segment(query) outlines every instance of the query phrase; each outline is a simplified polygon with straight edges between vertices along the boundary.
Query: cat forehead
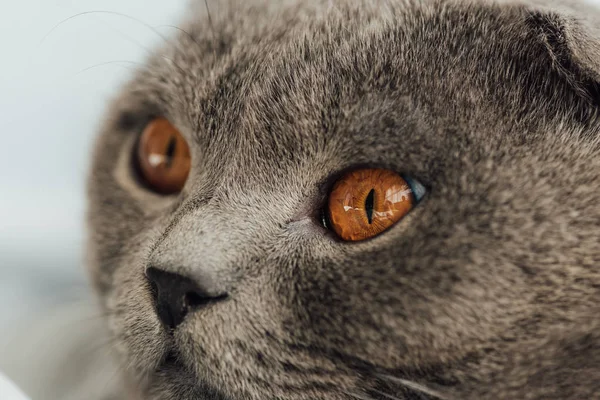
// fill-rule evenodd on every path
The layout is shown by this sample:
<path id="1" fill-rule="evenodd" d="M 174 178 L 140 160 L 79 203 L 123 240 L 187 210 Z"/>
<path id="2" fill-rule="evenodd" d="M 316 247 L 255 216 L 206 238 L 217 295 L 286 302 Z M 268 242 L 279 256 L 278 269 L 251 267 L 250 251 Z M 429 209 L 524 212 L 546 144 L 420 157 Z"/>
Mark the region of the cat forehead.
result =
<path id="1" fill-rule="evenodd" d="M 512 122 L 507 116 L 518 110 L 523 118 L 522 102 L 526 101 L 530 120 L 541 120 L 564 109 L 569 96 L 555 97 L 562 90 L 547 85 L 554 78 L 547 73 L 552 60 L 535 29 L 528 25 L 528 13 L 521 7 L 448 2 L 415 3 L 407 2 L 370 5 L 366 2 L 340 2 L 337 7 L 313 6 L 325 2 L 309 2 L 280 13 L 253 8 L 232 13 L 231 7 L 215 8 L 213 18 L 199 17 L 191 20 L 179 36 L 158 52 L 125 91 L 134 108 L 145 107 L 155 114 L 163 114 L 205 146 L 221 143 L 232 149 L 270 148 L 279 155 L 290 149 L 299 157 L 298 144 L 306 151 L 320 147 L 326 135 L 329 141 L 348 141 L 348 130 L 361 131 L 361 127 L 386 121 L 395 125 L 402 117 L 411 124 L 419 109 L 440 118 L 476 121 L 484 128 Z M 386 140 L 386 130 L 369 131 L 372 140 Z M 350 145 L 359 147 L 365 143 L 354 140 Z"/>

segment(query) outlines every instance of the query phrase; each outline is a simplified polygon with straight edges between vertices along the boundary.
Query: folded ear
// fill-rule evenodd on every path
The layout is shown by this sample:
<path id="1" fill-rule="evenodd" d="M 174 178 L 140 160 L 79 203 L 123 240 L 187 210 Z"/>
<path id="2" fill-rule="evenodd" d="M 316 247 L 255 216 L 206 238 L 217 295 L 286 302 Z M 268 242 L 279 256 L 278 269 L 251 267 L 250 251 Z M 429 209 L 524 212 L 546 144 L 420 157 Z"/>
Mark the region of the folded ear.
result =
<path id="1" fill-rule="evenodd" d="M 584 4 L 564 5 L 550 1 L 542 5 L 534 5 L 529 8 L 530 14 L 527 20 L 528 24 L 536 31 L 546 47 L 553 62 L 552 67 L 567 80 L 580 94 L 597 105 L 600 105 L 600 10 Z"/>

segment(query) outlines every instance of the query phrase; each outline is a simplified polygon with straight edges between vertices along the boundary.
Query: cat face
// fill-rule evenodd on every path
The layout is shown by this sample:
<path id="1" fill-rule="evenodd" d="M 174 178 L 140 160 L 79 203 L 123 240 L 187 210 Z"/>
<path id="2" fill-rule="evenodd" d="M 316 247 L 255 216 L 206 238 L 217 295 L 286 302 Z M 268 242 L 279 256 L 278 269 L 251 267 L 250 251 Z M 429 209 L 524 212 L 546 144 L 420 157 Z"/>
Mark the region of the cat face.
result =
<path id="1" fill-rule="evenodd" d="M 598 143 L 598 41 L 573 20 L 527 7 L 454 3 L 409 4 L 344 1 L 331 6 L 314 2 L 278 7 L 245 3 L 211 5 L 211 20 L 196 13 L 179 37 L 160 50 L 124 89 L 111 108 L 96 147 L 89 185 L 90 271 L 107 313 L 116 349 L 133 391 L 148 399 L 236 399 L 591 398 L 600 381 L 600 337 L 597 332 L 600 276 L 600 147 Z M 410 177 L 428 189 L 421 202 L 388 230 L 365 241 L 343 242 L 319 217 L 337 180 L 357 168 L 381 168 Z M 167 196 L 151 189 L 134 166 L 141 133 L 157 118 L 167 119 L 189 146 L 190 170 L 181 191 Z M 147 271 L 152 268 L 175 274 L 214 290 L 214 299 L 188 313 L 171 327 L 158 317 L 157 289 Z"/>

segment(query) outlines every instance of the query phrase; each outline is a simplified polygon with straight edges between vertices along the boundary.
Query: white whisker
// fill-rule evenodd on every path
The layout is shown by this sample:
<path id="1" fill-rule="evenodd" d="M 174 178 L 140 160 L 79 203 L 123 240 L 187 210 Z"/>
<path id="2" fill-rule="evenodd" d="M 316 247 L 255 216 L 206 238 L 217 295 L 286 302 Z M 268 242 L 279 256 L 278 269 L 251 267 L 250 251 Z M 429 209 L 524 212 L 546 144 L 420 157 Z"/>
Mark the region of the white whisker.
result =
<path id="1" fill-rule="evenodd" d="M 205 4 L 207 15 L 208 20 L 212 36 L 213 44 L 213 55 L 216 59 L 216 50 L 217 40 L 213 23 L 210 11 L 208 4 L 208 0 L 203 1 Z"/>
<path id="2" fill-rule="evenodd" d="M 436 398 L 442 400 L 450 400 L 450 398 L 440 393 L 421 384 L 404 379 L 398 378 L 392 376 L 386 375 L 380 375 L 380 377 L 387 380 L 417 392 L 425 394 Z"/>
<path id="3" fill-rule="evenodd" d="M 60 26 L 64 23 L 71 20 L 85 15 L 96 14 L 103 14 L 114 15 L 129 19 L 141 24 L 152 31 L 166 42 L 170 44 L 170 41 L 156 29 L 150 25 L 140 20 L 129 15 L 113 11 L 101 10 L 93 10 L 79 13 L 71 16 L 61 21 L 51 28 L 43 37 L 40 41 L 39 45 L 41 46 L 47 38 L 49 36 Z"/>
<path id="4" fill-rule="evenodd" d="M 159 25 L 154 27 L 157 29 L 160 28 L 170 28 L 178 31 L 184 34 L 197 45 L 200 47 L 200 45 L 199 43 L 190 33 L 183 29 L 177 26 L 171 25 Z"/>
<path id="5" fill-rule="evenodd" d="M 141 63 L 125 60 L 116 60 L 114 61 L 105 62 L 97 64 L 96 64 L 78 71 L 77 73 L 73 75 L 74 77 L 79 75 L 87 71 L 100 67 L 110 65 L 118 65 L 125 68 L 127 67 L 123 64 L 131 65 L 135 65 L 143 67 L 145 67 L 145 65 Z"/>

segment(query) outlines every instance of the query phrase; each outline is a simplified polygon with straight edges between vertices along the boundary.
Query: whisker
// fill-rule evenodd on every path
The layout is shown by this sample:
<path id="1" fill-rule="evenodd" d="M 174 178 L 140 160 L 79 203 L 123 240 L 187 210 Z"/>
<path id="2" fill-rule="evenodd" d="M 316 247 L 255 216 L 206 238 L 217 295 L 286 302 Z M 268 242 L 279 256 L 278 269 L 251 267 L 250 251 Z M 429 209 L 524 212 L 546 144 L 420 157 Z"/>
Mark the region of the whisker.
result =
<path id="1" fill-rule="evenodd" d="M 136 65 L 144 67 L 144 64 L 136 62 L 125 60 L 117 60 L 113 61 L 105 62 L 93 65 L 89 67 L 83 69 L 74 74 L 73 77 L 77 76 L 85 72 L 99 67 L 116 64 L 122 66 L 120 67 L 126 68 L 126 66 L 119 64 L 127 64 Z"/>
<path id="2" fill-rule="evenodd" d="M 80 325 L 84 323 L 90 323 L 97 322 L 100 320 L 104 320 L 109 317 L 116 314 L 112 312 L 100 312 L 83 317 L 72 320 L 63 324 L 63 328 L 71 328 L 74 326 Z"/>
<path id="3" fill-rule="evenodd" d="M 169 28 L 174 29 L 184 34 L 197 45 L 200 47 L 200 45 L 196 38 L 191 35 L 190 33 L 183 29 L 179 27 L 171 25 L 159 25 L 154 28 Z"/>
<path id="4" fill-rule="evenodd" d="M 213 55 L 216 59 L 216 45 L 217 43 L 215 31 L 210 11 L 208 4 L 208 0 L 204 0 L 205 5 L 207 13 L 208 20 L 211 31 L 211 33 L 213 41 L 213 47 L 212 45 L 213 51 Z"/>
<path id="5" fill-rule="evenodd" d="M 40 41 L 39 45 L 42 45 L 49 35 L 53 33 L 56 29 L 64 23 L 81 16 L 93 14 L 103 14 L 114 15 L 129 19 L 134 21 L 146 27 L 156 34 L 166 42 L 169 43 L 169 40 L 156 29 L 150 25 L 141 20 L 126 14 L 118 12 L 105 10 L 93 10 L 91 11 L 86 11 L 78 13 L 67 18 L 61 21 L 54 26 L 44 35 Z"/>
<path id="6" fill-rule="evenodd" d="M 109 350 L 109 351 L 119 342 L 119 338 L 117 336 L 109 335 L 103 340 L 97 340 L 91 345 L 86 348 L 87 349 L 82 350 L 82 356 L 94 356 L 102 351 Z"/>
<path id="7" fill-rule="evenodd" d="M 391 376 L 387 375 L 379 375 L 381 378 L 397 384 L 404 387 L 416 392 L 422 393 L 436 398 L 442 400 L 452 400 L 448 397 L 440 393 L 421 384 L 404 379 Z"/>
<path id="8" fill-rule="evenodd" d="M 115 363 L 105 364 L 100 368 L 102 368 L 101 372 L 104 372 L 108 368 L 112 369 L 112 371 L 106 380 L 104 387 L 113 387 L 118 384 L 119 380 L 122 379 L 123 372 L 120 363 L 114 362 Z"/>
<path id="9" fill-rule="evenodd" d="M 183 75 L 187 75 L 186 70 L 178 65 L 174 60 L 166 56 L 161 54 L 160 57 L 173 65 L 178 68 Z"/>

